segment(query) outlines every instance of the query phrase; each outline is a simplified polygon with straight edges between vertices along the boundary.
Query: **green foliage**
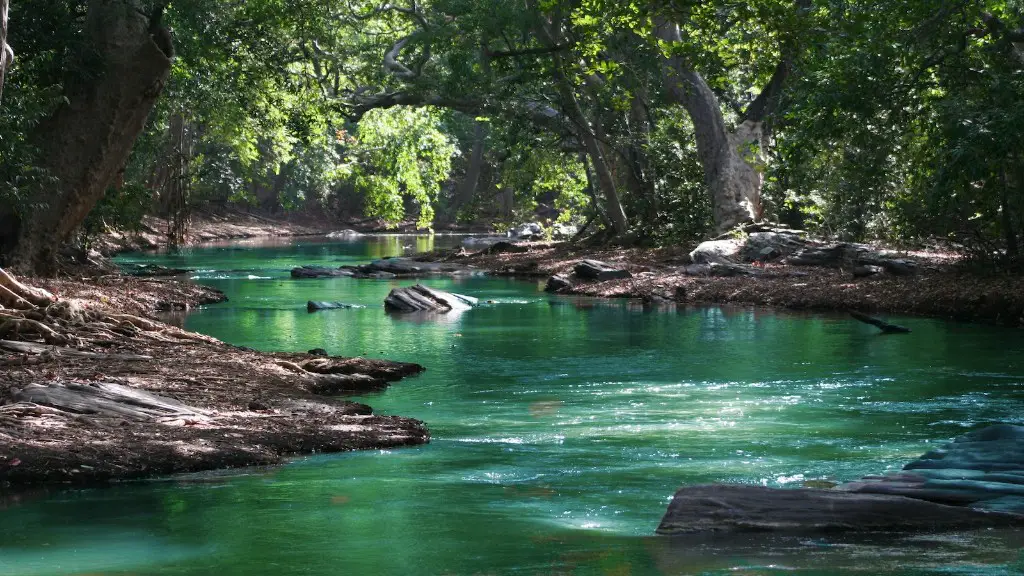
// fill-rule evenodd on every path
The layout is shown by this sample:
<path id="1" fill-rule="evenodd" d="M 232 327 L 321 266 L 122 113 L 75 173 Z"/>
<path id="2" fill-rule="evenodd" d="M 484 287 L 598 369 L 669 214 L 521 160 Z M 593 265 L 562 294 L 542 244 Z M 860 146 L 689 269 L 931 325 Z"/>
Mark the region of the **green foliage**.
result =
<path id="1" fill-rule="evenodd" d="M 418 209 L 417 225 L 426 228 L 433 220 L 435 202 L 442 183 L 448 176 L 456 149 L 452 141 L 442 130 L 441 114 L 433 108 L 394 108 L 387 110 L 375 110 L 365 116 L 359 124 L 357 134 L 348 152 L 349 164 L 343 169 L 354 182 L 356 190 L 365 196 L 367 216 L 382 218 L 390 223 L 397 223 L 405 217 L 407 200 Z"/>

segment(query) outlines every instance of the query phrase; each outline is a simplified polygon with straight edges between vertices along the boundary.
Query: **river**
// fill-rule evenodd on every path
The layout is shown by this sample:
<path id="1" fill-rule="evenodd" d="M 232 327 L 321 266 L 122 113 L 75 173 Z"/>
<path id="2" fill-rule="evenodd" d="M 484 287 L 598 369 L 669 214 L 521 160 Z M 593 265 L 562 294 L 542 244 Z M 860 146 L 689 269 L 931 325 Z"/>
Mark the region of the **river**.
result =
<path id="1" fill-rule="evenodd" d="M 458 238 L 390 236 L 349 240 L 299 239 L 268 245 L 245 243 L 191 249 L 179 255 L 125 255 L 119 260 L 187 267 L 196 281 L 222 289 L 231 300 L 188 315 L 185 326 L 232 343 L 265 350 L 327 349 L 331 354 L 371 356 L 422 363 L 426 373 L 397 383 L 383 393 L 357 397 L 382 413 L 416 417 L 427 422 L 434 439 L 425 447 L 302 457 L 283 467 L 200 474 L 103 488 L 55 491 L 0 510 L 0 575 L 436 575 L 857 574 L 1020 574 L 1024 569 L 1024 535 L 1010 530 L 915 536 L 792 538 L 759 536 L 678 541 L 652 535 L 673 492 L 683 484 L 737 482 L 785 486 L 844 481 L 897 468 L 937 444 L 987 422 L 1023 422 L 1024 331 L 916 318 L 896 319 L 914 330 L 909 336 L 887 336 L 841 315 L 806 314 L 750 308 L 647 309 L 633 302 L 549 297 L 537 283 L 480 277 L 425 281 L 430 286 L 479 297 L 484 304 L 457 317 L 422 322 L 384 314 L 380 304 L 390 288 L 410 282 L 347 279 L 292 280 L 287 271 L 300 263 L 335 266 L 457 242 Z M 345 301 L 365 308 L 306 313 L 308 299 Z"/>

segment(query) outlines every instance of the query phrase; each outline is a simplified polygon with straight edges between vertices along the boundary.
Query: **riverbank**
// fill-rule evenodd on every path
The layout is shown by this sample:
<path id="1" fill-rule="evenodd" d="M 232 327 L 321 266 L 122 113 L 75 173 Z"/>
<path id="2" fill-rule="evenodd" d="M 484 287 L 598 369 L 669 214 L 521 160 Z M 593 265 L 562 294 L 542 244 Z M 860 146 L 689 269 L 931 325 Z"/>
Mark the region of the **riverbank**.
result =
<path id="1" fill-rule="evenodd" d="M 89 280 L 33 279 L 30 284 L 48 293 L 26 287 L 31 305 L 0 307 L 0 372 L 0 487 L 50 483 L 83 484 L 241 466 L 277 464 L 294 455 L 415 445 L 429 442 L 429 434 L 421 421 L 393 416 L 376 416 L 366 404 L 338 399 L 341 394 L 379 390 L 394 381 L 424 370 L 419 364 L 289 353 L 265 353 L 237 347 L 160 322 L 151 314 L 168 302 L 185 309 L 225 299 L 218 291 L 187 283 L 126 278 L 114 275 Z"/>
<path id="2" fill-rule="evenodd" d="M 821 311 L 851 310 L 869 313 L 914 315 L 1024 327 L 1024 277 L 980 274 L 962 266 L 954 254 L 932 251 L 904 252 L 899 257 L 913 265 L 914 273 L 906 275 L 878 274 L 858 278 L 848 269 L 840 267 L 800 266 L 777 261 L 757 264 L 754 274 L 719 276 L 694 270 L 690 251 L 695 247 L 652 249 L 611 249 L 587 247 L 563 243 L 527 243 L 523 252 L 445 251 L 423 256 L 428 260 L 456 262 L 477 267 L 492 274 L 543 279 L 556 275 L 571 276 L 575 265 L 585 259 L 597 260 L 630 272 L 632 277 L 600 281 L 575 279 L 558 293 L 611 298 L 637 298 L 649 303 L 706 305 L 726 303 Z"/>
<path id="3" fill-rule="evenodd" d="M 254 212 L 235 207 L 200 210 L 192 215 L 184 240 L 185 246 L 221 241 L 273 237 L 315 236 L 350 231 L 362 234 L 379 233 L 421 233 L 414 220 L 391 225 L 381 219 L 363 218 L 334 219 L 325 214 L 307 213 L 291 213 L 276 215 Z M 168 221 L 148 214 L 142 218 L 136 230 L 110 230 L 94 241 L 91 247 L 104 256 L 112 256 L 123 252 L 157 250 L 166 247 Z M 454 225 L 444 228 L 448 232 L 489 232 L 492 228 L 485 226 L 461 226 Z"/>
<path id="4" fill-rule="evenodd" d="M 190 245 L 216 241 L 262 237 L 318 235 L 327 234 L 338 227 L 323 216 L 292 214 L 285 218 L 281 218 L 248 212 L 232 207 L 220 209 L 201 211 L 192 215 L 185 237 L 185 244 Z M 91 247 L 106 257 L 129 251 L 157 250 L 166 246 L 168 221 L 148 214 L 142 218 L 136 230 L 111 230 L 99 237 Z"/>

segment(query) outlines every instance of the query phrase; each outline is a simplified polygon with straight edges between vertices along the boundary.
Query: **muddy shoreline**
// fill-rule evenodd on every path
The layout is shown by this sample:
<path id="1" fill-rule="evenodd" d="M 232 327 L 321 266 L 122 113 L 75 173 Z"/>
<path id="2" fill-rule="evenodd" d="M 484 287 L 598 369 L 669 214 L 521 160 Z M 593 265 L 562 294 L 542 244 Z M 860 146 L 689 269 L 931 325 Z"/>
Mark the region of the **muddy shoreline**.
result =
<path id="1" fill-rule="evenodd" d="M 279 464 L 291 457 L 308 454 L 417 445 L 429 442 L 429 432 L 420 420 L 374 415 L 371 406 L 343 398 L 348 395 L 378 390 L 424 370 L 419 364 L 290 353 L 265 353 L 234 346 L 159 322 L 153 315 L 161 303 L 173 302 L 184 310 L 223 299 L 218 291 L 189 283 L 108 275 L 92 279 L 32 279 L 26 283 L 54 292 L 60 306 L 71 302 L 86 318 L 75 322 L 54 319 L 51 312 L 38 309 L 17 312 L 45 320 L 73 344 L 55 345 L 32 333 L 10 333 L 0 343 L 0 488 L 21 489 L 45 484 L 83 485 L 226 468 Z M 28 390 L 93 392 L 107 388 L 155 395 L 185 405 L 189 411 L 142 419 L 131 413 L 96 413 L 37 400 L 25 394 Z M 16 312 L 9 307 L 0 311 L 9 316 Z M 28 352 L 10 349 L 29 345 Z"/>
<path id="2" fill-rule="evenodd" d="M 572 276 L 573 267 L 583 259 L 598 260 L 631 272 L 631 278 L 602 281 L 573 280 L 572 285 L 557 293 L 606 298 L 634 298 L 651 305 L 711 305 L 728 304 L 751 305 L 810 311 L 855 311 L 867 313 L 920 316 L 1024 328 L 1024 276 L 981 274 L 961 265 L 953 255 L 931 252 L 909 252 L 904 257 L 916 264 L 917 272 L 910 276 L 880 275 L 855 279 L 847 269 L 768 263 L 760 267 L 758 275 L 725 277 L 687 273 L 689 250 L 681 248 L 649 249 L 609 249 L 550 243 L 526 243 L 527 251 L 494 253 L 459 250 L 437 251 L 421 256 L 422 260 L 450 262 L 476 267 L 490 274 L 542 281 L 554 275 Z"/>

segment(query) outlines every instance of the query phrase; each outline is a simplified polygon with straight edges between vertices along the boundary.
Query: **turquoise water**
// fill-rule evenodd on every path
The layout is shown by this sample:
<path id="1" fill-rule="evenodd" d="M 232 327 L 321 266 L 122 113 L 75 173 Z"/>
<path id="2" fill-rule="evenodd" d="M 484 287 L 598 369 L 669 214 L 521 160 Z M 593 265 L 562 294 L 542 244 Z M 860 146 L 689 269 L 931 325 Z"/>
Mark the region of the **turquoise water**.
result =
<path id="1" fill-rule="evenodd" d="M 418 448 L 305 457 L 283 467 L 213 473 L 105 488 L 26 495 L 0 512 L 0 575 L 103 574 L 217 575 L 452 574 L 1020 574 L 1024 569 L 1021 532 L 993 531 L 909 537 L 799 539 L 762 536 L 676 540 L 652 536 L 670 497 L 680 485 L 723 481 L 794 487 L 813 480 L 841 481 L 893 469 L 939 443 L 976 426 L 997 421 L 1023 423 L 1024 335 L 1020 331 L 912 318 L 897 319 L 915 331 L 909 336 L 879 336 L 876 329 L 837 315 L 808 315 L 743 308 L 647 309 L 632 303 L 549 297 L 536 283 L 484 278 L 427 281 L 429 285 L 482 298 L 483 306 L 456 317 L 427 321 L 385 315 L 380 304 L 390 288 L 410 282 L 347 279 L 291 280 L 287 270 L 298 264 L 338 265 L 432 247 L 429 239 L 393 237 L 342 242 L 302 240 L 275 246 L 244 245 L 195 249 L 178 256 L 125 256 L 121 260 L 190 268 L 196 280 L 224 290 L 232 300 L 189 315 L 186 326 L 230 342 L 265 350 L 327 349 L 331 354 L 376 356 L 422 363 L 428 372 L 361 399 L 381 413 L 413 416 L 428 422 L 434 441 Z M 366 307 L 307 314 L 307 299 L 345 301 Z"/>

